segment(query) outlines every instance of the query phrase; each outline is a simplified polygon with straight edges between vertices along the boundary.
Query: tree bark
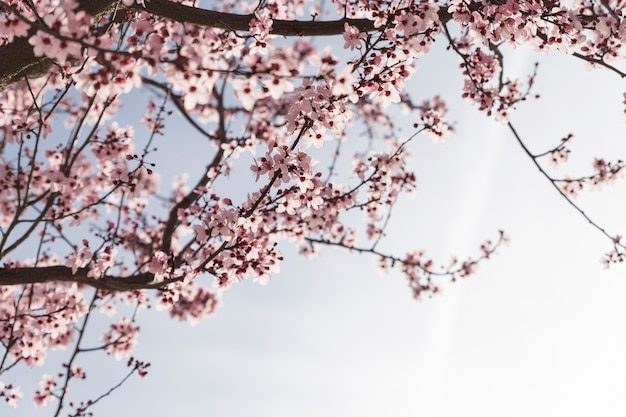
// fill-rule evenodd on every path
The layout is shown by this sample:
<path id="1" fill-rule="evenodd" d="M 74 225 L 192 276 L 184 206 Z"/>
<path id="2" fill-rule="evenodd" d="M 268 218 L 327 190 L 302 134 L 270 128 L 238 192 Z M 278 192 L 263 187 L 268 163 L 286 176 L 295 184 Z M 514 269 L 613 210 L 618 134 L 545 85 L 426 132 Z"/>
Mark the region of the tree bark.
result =
<path id="1" fill-rule="evenodd" d="M 74 275 L 71 268 L 64 266 L 50 266 L 46 267 L 14 268 L 0 269 L 0 286 L 52 283 L 53 282 L 64 282 L 85 284 L 98 289 L 112 291 L 124 291 L 162 287 L 174 281 L 154 282 L 154 275 L 150 273 L 146 273 L 124 277 L 106 275 L 99 278 L 87 277 L 88 269 L 84 268 L 79 268 Z"/>

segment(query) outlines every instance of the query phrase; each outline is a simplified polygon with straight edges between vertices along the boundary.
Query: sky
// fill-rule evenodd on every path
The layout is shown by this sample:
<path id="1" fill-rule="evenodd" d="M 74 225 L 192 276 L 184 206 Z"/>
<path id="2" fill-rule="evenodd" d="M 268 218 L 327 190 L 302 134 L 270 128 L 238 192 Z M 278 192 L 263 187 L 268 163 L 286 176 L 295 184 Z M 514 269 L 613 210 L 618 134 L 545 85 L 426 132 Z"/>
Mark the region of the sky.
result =
<path id="1" fill-rule="evenodd" d="M 373 416 L 451 417 L 456 416 L 623 416 L 626 412 L 626 302 L 626 267 L 603 268 L 598 260 L 611 244 L 562 199 L 526 156 L 505 126 L 486 118 L 458 98 L 461 84 L 455 57 L 439 48 L 417 63 L 418 71 L 409 87 L 419 98 L 439 93 L 448 101 L 457 132 L 444 144 L 433 144 L 425 135 L 410 144 L 419 187 L 416 197 L 399 201 L 382 248 L 399 254 L 421 246 L 442 263 L 454 254 L 462 258 L 475 253 L 482 240 L 496 237 L 499 229 L 505 230 L 511 241 L 471 277 L 458 283 L 444 283 L 442 296 L 415 301 L 400 274 L 379 275 L 372 258 L 324 247 L 321 257 L 312 261 L 298 257 L 289 246 L 283 246 L 286 262 L 267 286 L 245 281 L 224 294 L 222 306 L 214 316 L 193 327 L 153 311 L 140 313 L 141 336 L 134 356 L 152 363 L 147 379 L 134 378 L 94 409 L 96 415 L 169 417 L 183 415 L 244 417 Z M 618 77 L 605 71 L 590 72 L 575 57 L 541 57 L 521 48 L 505 62 L 510 70 L 524 75 L 536 59 L 542 59 L 535 89 L 543 98 L 520 105 L 510 118 L 523 138 L 536 153 L 552 148 L 570 132 L 576 133 L 570 163 L 557 172 L 589 173 L 594 155 L 625 160 L 626 150 L 622 98 L 624 88 Z M 623 179 L 610 188 L 589 192 L 575 200 L 590 216 L 614 233 L 626 233 L 626 183 Z M 99 382 L 106 386 L 111 360 L 93 357 L 87 386 L 75 389 L 96 392 Z M 26 403 L 16 409 L 2 408 L 0 414 L 10 416 L 48 415 Z"/>

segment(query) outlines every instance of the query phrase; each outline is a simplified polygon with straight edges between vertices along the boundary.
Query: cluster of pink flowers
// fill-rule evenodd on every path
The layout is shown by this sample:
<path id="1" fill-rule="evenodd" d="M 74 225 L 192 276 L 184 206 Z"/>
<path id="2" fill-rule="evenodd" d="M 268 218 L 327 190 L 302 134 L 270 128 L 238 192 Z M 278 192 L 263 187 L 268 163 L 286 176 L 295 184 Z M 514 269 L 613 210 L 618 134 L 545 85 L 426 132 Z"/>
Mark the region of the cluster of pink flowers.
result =
<path id="1" fill-rule="evenodd" d="M 11 384 L 6 385 L 0 381 L 0 398 L 4 397 L 5 402 L 9 405 L 15 408 L 18 404 L 19 400 L 22 398 L 23 394 L 19 387 L 15 387 Z"/>
<path id="2" fill-rule="evenodd" d="M 14 14 L 5 14 L 0 20 L 0 45 L 5 45 L 13 42 L 16 37 L 23 37 L 28 34 L 29 24 Z M 21 12 L 25 12 L 25 5 L 19 3 L 15 4 Z"/>
<path id="3" fill-rule="evenodd" d="M 50 33 L 43 30 L 38 30 L 35 35 L 29 38 L 29 42 L 33 47 L 34 56 L 44 56 L 56 60 L 59 64 L 63 64 L 70 59 L 76 59 L 82 55 L 82 46 L 80 42 L 82 40 L 92 43 L 94 39 L 85 39 L 90 37 L 89 29 L 92 24 L 92 18 L 83 11 L 77 11 L 78 5 L 75 1 L 66 1 L 55 7 L 43 16 L 43 23 L 54 32 Z"/>
<path id="4" fill-rule="evenodd" d="M 263 54 L 267 53 L 268 42 L 264 42 L 269 35 L 272 28 L 272 21 L 270 13 L 265 10 L 255 11 L 255 17 L 251 20 L 249 25 L 250 31 L 250 35 L 255 39 L 251 47 L 251 52 L 258 52 Z"/>
<path id="5" fill-rule="evenodd" d="M 116 359 L 120 359 L 129 355 L 133 351 L 137 344 L 137 338 L 139 331 L 139 327 L 135 326 L 131 321 L 125 318 L 119 318 L 117 322 L 111 324 L 110 329 L 102 335 L 101 339 L 104 343 L 106 352 L 114 355 Z"/>
<path id="6" fill-rule="evenodd" d="M 34 401 L 35 406 L 46 406 L 54 399 L 54 395 L 53 391 L 57 385 L 54 376 L 45 374 L 39 384 L 41 389 L 35 392 Z"/>
<path id="7" fill-rule="evenodd" d="M 348 49 L 352 50 L 357 49 L 361 49 L 362 45 L 362 39 L 366 39 L 366 34 L 359 31 L 356 27 L 352 26 L 347 23 L 346 22 L 344 26 L 345 30 L 343 34 L 343 37 L 345 41 L 344 45 L 344 49 Z"/>
<path id="8" fill-rule="evenodd" d="M 561 190 L 569 197 L 576 197 L 585 187 L 586 184 L 592 189 L 597 189 L 603 185 L 612 183 L 623 174 L 623 172 L 625 165 L 621 160 L 614 163 L 612 162 L 606 162 L 604 159 L 598 158 L 593 161 L 594 174 L 579 178 L 568 178 L 556 181 Z"/>
<path id="9" fill-rule="evenodd" d="M 304 85 L 295 89 L 292 100 L 289 104 L 289 110 L 287 116 L 287 129 L 291 133 L 306 127 L 305 138 L 305 144 L 317 147 L 322 147 L 324 142 L 331 140 L 332 136 L 327 133 L 329 131 L 336 134 L 343 131 L 347 122 L 351 120 L 352 113 L 348 109 L 345 99 L 334 100 L 331 86 L 326 83 L 317 84 L 305 79 Z"/>
<path id="10" fill-rule="evenodd" d="M 443 143 L 451 133 L 452 129 L 448 124 L 446 120 L 447 108 L 447 104 L 438 96 L 437 96 L 425 101 L 418 107 L 420 112 L 419 114 L 422 124 L 435 143 Z"/>
<path id="11" fill-rule="evenodd" d="M 2 323 L 0 330 L 0 338 L 4 346 L 8 346 L 8 355 L 12 360 L 21 361 L 30 366 L 42 365 L 45 359 L 47 350 L 53 348 L 63 348 L 73 341 L 76 325 L 88 311 L 88 307 L 84 299 L 83 294 L 76 284 L 67 285 L 59 284 L 43 284 L 32 287 L 28 290 L 24 291 L 7 287 L 0 287 L 0 316 Z M 16 299 L 16 295 L 22 296 Z"/>

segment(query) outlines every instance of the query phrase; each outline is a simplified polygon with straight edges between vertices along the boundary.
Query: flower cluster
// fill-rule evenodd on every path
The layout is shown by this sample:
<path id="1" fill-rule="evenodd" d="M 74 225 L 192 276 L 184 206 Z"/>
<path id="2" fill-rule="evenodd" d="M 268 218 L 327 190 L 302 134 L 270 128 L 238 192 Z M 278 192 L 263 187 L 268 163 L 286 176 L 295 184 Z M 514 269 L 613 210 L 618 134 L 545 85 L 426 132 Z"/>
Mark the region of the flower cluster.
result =
<path id="1" fill-rule="evenodd" d="M 596 158 L 593 163 L 593 168 L 595 172 L 591 175 L 578 178 L 568 178 L 555 181 L 564 194 L 571 198 L 576 197 L 587 185 L 592 189 L 598 189 L 603 185 L 613 183 L 623 172 L 625 166 L 623 161 L 619 160 L 616 162 L 608 162 L 601 158 Z"/>
<path id="2" fill-rule="evenodd" d="M 362 39 L 366 38 L 366 34 L 359 31 L 356 27 L 352 26 L 347 23 L 346 22 L 344 26 L 345 30 L 343 34 L 343 37 L 345 41 L 344 48 L 352 50 L 357 49 L 361 49 L 362 45 Z"/>
<path id="3" fill-rule="evenodd" d="M 92 24 L 92 17 L 88 15 L 83 11 L 77 10 L 77 4 L 73 1 L 68 1 L 62 3 L 55 7 L 51 13 L 44 15 L 43 22 L 46 26 L 45 30 L 38 30 L 33 36 L 29 38 L 29 44 L 33 46 L 33 52 L 36 57 L 45 56 L 62 64 L 69 60 L 79 58 L 82 54 L 82 47 L 80 40 L 90 37 L 89 29 Z"/>
<path id="4" fill-rule="evenodd" d="M 113 354 L 118 360 L 127 356 L 133 351 L 137 344 L 137 338 L 139 331 L 139 327 L 135 326 L 131 321 L 125 318 L 121 318 L 116 322 L 110 325 L 110 329 L 102 335 L 101 339 L 105 345 L 105 351 L 110 354 Z"/>
<path id="5" fill-rule="evenodd" d="M 11 384 L 6 385 L 0 381 L 0 398 L 3 397 L 6 403 L 14 408 L 17 407 L 19 400 L 23 397 L 23 393 L 19 387 L 15 387 Z"/>
<path id="6" fill-rule="evenodd" d="M 266 55 L 268 45 L 265 41 L 272 29 L 272 20 L 269 13 L 262 11 L 255 11 L 255 17 L 250 22 L 249 26 L 250 30 L 250 35 L 255 39 L 251 48 L 250 47 L 251 52 L 259 52 Z"/>
<path id="7" fill-rule="evenodd" d="M 9 346 L 7 354 L 14 361 L 19 361 L 31 366 L 43 365 L 48 348 L 63 348 L 73 341 L 75 326 L 86 313 L 88 309 L 82 293 L 76 284 L 68 285 L 46 284 L 33 286 L 24 292 L 20 289 L 13 290 L 9 287 L 0 287 L 0 315 L 2 322 L 0 329 L 0 338 L 5 346 Z M 22 298 L 15 299 L 17 294 L 22 294 Z"/>
<path id="8" fill-rule="evenodd" d="M 289 106 L 287 117 L 287 126 L 288 132 L 292 133 L 299 129 L 306 128 L 305 137 L 306 146 L 312 145 L 319 148 L 327 141 L 332 139 L 327 130 L 335 134 L 340 133 L 351 119 L 352 114 L 347 107 L 345 99 L 334 99 L 331 86 L 326 83 L 317 84 L 307 78 L 303 86 L 296 88 Z"/>
<path id="9" fill-rule="evenodd" d="M 34 400 L 35 406 L 46 406 L 55 398 L 53 392 L 57 384 L 53 375 L 44 374 L 39 384 L 40 390 L 36 391 L 34 396 Z"/>

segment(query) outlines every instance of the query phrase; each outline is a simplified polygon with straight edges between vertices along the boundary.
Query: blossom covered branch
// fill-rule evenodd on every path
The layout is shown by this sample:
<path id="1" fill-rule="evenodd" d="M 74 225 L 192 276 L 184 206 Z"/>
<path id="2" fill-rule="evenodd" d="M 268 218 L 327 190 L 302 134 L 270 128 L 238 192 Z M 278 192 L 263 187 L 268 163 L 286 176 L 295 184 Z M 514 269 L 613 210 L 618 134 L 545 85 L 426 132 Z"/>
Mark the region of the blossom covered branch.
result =
<path id="1" fill-rule="evenodd" d="M 538 69 L 519 79 L 509 77 L 506 46 L 528 45 L 544 53 L 566 53 L 619 78 L 626 33 L 623 1 L 429 1 L 353 0 L 332 2 L 334 10 L 300 0 L 215 2 L 213 10 L 198 8 L 193 1 L 146 0 L 142 2 L 102 0 L 36 1 L 0 0 L 0 328 L 0 398 L 15 407 L 24 393 L 8 381 L 14 368 L 43 365 L 49 349 L 66 348 L 69 355 L 56 376 L 43 375 L 38 388 L 27 393 L 37 406 L 53 405 L 59 414 L 85 415 L 133 374 L 145 375 L 148 364 L 131 357 L 123 376 L 111 383 L 111 390 L 90 400 L 69 400 L 71 387 L 87 377 L 76 361 L 88 352 L 103 352 L 121 360 L 130 356 L 140 335 L 137 312 L 152 306 L 175 319 L 194 323 L 214 313 L 223 292 L 244 279 L 267 283 L 281 267 L 284 245 L 294 245 L 302 256 L 315 258 L 323 245 L 371 256 L 380 269 L 400 272 L 414 296 L 438 294 L 443 284 L 471 274 L 506 241 L 502 232 L 497 240 L 482 243 L 476 256 L 438 268 L 416 241 L 401 255 L 380 251 L 398 201 L 417 190 L 417 177 L 410 162 L 411 142 L 423 136 L 441 144 L 453 133 L 445 100 L 438 95 L 424 97 L 406 85 L 417 72 L 415 62 L 440 41 L 458 60 L 463 83 L 459 94 L 487 116 L 507 124 L 525 152 L 556 188 L 587 220 L 591 219 L 571 200 L 583 185 L 612 182 L 623 170 L 623 163 L 596 158 L 592 175 L 573 179 L 552 177 L 539 162 L 542 157 L 558 163 L 568 158 L 567 139 L 542 155 L 529 152 L 510 122 L 514 107 L 532 98 Z M 619 236 L 607 233 L 595 220 L 592 224 L 613 241 L 615 249 L 607 263 L 624 260 L 624 247 Z M 329 47 L 318 48 L 311 37 L 332 36 Z M 87 328 L 104 322 L 98 338 Z M 365 134 L 355 134 L 355 126 L 363 126 Z"/>

